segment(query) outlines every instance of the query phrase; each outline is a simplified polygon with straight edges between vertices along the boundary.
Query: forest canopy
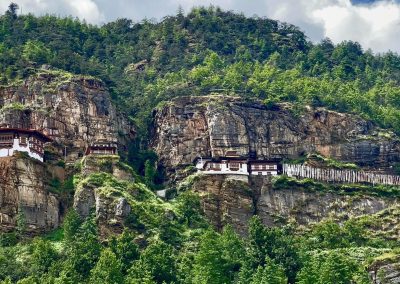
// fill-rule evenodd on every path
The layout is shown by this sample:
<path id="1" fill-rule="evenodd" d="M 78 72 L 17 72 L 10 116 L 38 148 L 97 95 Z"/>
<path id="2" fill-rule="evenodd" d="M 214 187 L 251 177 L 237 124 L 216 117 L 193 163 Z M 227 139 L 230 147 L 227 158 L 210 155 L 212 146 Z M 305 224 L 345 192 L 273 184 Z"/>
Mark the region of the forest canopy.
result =
<path id="1" fill-rule="evenodd" d="M 111 91 L 115 102 L 125 108 L 138 125 L 139 133 L 145 135 L 150 119 L 151 110 L 161 102 L 183 95 L 207 95 L 215 92 L 263 100 L 267 105 L 286 100 L 302 107 L 306 104 L 359 114 L 385 127 L 391 128 L 400 133 L 399 91 L 400 71 L 400 58 L 396 53 L 375 54 L 369 50 L 365 51 L 357 42 L 348 41 L 335 45 L 327 38 L 316 44 L 311 43 L 303 32 L 293 25 L 259 17 L 250 18 L 212 6 L 195 8 L 186 14 L 180 9 L 176 15 L 164 17 L 160 22 L 145 20 L 136 23 L 128 19 L 121 19 L 99 26 L 93 26 L 72 17 L 60 18 L 50 15 L 36 17 L 30 14 L 17 16 L 15 7 L 10 7 L 9 11 L 0 17 L 0 83 L 7 84 L 23 79 L 43 64 L 48 64 L 55 68 L 78 74 L 92 75 L 102 79 Z"/>

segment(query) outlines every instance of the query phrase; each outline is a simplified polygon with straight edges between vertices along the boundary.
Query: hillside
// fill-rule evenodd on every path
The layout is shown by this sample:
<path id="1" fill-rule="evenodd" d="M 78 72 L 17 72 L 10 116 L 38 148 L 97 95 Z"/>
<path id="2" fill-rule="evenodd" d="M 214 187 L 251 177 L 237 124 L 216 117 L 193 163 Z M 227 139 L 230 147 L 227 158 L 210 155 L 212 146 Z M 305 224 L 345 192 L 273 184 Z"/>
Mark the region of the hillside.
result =
<path id="1" fill-rule="evenodd" d="M 0 147 L 8 153 L 15 143 L 29 144 L 32 137 L 22 138 L 34 129 L 49 139 L 43 148 L 32 148 L 44 157 L 43 163 L 23 151 L 0 159 L 0 284 L 22 283 L 158 283 L 275 284 L 399 283 L 399 236 L 400 188 L 386 179 L 400 173 L 400 57 L 393 53 L 375 55 L 354 42 L 345 42 L 335 45 L 328 39 L 314 45 L 297 27 L 269 19 L 245 16 L 213 7 L 195 8 L 186 14 L 182 10 L 157 22 L 146 20 L 136 23 L 124 18 L 101 26 L 89 25 L 76 19 L 51 16 L 18 15 L 12 6 L 0 19 L 0 130 Z M 303 173 L 290 175 L 282 170 L 286 165 L 297 166 Z M 371 177 L 367 182 L 354 179 L 355 175 Z"/>

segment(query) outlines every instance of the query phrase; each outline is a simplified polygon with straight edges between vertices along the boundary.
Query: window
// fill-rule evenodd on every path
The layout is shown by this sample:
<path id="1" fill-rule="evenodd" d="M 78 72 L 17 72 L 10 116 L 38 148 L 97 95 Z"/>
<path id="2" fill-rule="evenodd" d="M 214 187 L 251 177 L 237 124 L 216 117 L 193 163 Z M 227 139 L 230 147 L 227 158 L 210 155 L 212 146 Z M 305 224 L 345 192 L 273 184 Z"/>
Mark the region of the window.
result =
<path id="1" fill-rule="evenodd" d="M 229 164 L 229 168 L 234 169 L 239 169 L 240 167 L 240 163 L 236 163 L 234 162 Z"/>
<path id="2" fill-rule="evenodd" d="M 19 138 L 20 142 L 20 144 L 25 145 L 27 144 L 27 137 L 23 136 L 20 136 L 20 140 Z"/>

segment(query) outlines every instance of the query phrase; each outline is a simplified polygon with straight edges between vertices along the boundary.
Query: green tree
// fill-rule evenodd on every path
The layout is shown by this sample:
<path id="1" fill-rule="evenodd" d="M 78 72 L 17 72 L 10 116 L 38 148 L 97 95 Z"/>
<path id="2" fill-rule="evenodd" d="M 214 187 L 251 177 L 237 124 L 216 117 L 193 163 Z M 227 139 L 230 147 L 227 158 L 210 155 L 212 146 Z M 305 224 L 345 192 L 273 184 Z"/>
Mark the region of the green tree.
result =
<path id="1" fill-rule="evenodd" d="M 82 223 L 82 220 L 79 215 L 75 210 L 76 209 L 71 208 L 67 213 L 64 219 L 63 227 L 64 237 L 64 238 L 66 242 L 72 242 L 78 232 L 79 229 Z"/>
<path id="2" fill-rule="evenodd" d="M 124 230 L 122 234 L 118 238 L 114 237 L 112 238 L 110 247 L 113 252 L 122 265 L 122 272 L 125 274 L 132 265 L 133 261 L 139 259 L 139 251 L 138 247 L 134 242 L 134 235 L 127 230 Z"/>
<path id="3" fill-rule="evenodd" d="M 255 262 L 256 265 L 264 266 L 265 259 L 271 258 L 274 262 L 284 268 L 289 281 L 290 283 L 294 282 L 297 273 L 300 267 L 300 258 L 299 251 L 296 240 L 292 231 L 292 228 L 288 227 L 278 228 L 266 228 L 262 223 L 259 217 L 257 215 L 250 220 L 249 231 L 250 253 Z"/>
<path id="4" fill-rule="evenodd" d="M 98 284 L 96 283 L 112 284 L 123 283 L 122 265 L 121 263 L 111 249 L 106 248 L 102 251 L 99 259 L 95 267 L 91 270 L 89 283 Z"/>
<path id="5" fill-rule="evenodd" d="M 57 252 L 53 246 L 50 242 L 39 238 L 34 240 L 32 247 L 32 252 L 31 256 L 32 268 L 31 268 L 35 275 L 42 275 L 48 272 L 51 266 L 57 261 L 58 257 Z"/>
<path id="6" fill-rule="evenodd" d="M 139 280 L 154 281 L 157 283 L 161 283 L 165 282 L 167 283 L 172 282 L 176 280 L 176 268 L 174 255 L 174 251 L 173 247 L 161 241 L 155 241 L 148 246 L 142 253 L 140 256 L 140 259 L 134 262 L 129 272 L 128 283 L 135 283 L 139 281 Z"/>
<path id="7" fill-rule="evenodd" d="M 190 227 L 204 223 L 204 221 L 201 214 L 201 208 L 200 199 L 198 195 L 190 191 L 185 191 L 178 196 L 177 201 L 177 208 L 178 210 L 182 215 L 186 224 Z"/>
<path id="8" fill-rule="evenodd" d="M 17 17 L 17 12 L 19 8 L 18 4 L 17 4 L 13 2 L 9 4 L 8 9 L 6 12 L 6 15 L 13 19 L 16 19 Z"/>
<path id="9" fill-rule="evenodd" d="M 25 43 L 25 44 L 23 48 L 22 56 L 25 60 L 30 61 L 32 61 L 38 64 L 42 64 L 50 62 L 52 55 L 51 49 L 47 48 L 45 44 L 39 41 L 30 40 Z"/>
<path id="10" fill-rule="evenodd" d="M 65 281 L 75 282 L 77 281 L 81 281 L 88 278 L 91 270 L 96 264 L 100 254 L 101 248 L 97 233 L 97 228 L 94 217 L 88 217 L 80 227 L 78 231 L 73 238 L 73 240 L 66 245 L 65 253 L 67 258 L 63 265 Z"/>
<path id="11" fill-rule="evenodd" d="M 193 275 L 194 273 L 193 281 L 196 283 L 227 283 L 232 282 L 239 270 L 242 262 L 243 255 L 245 254 L 242 242 L 233 231 L 231 227 L 227 227 L 221 235 L 209 229 L 200 239 L 199 249 L 194 258 Z"/>
<path id="12" fill-rule="evenodd" d="M 260 266 L 257 268 L 250 282 L 248 283 L 253 284 L 261 284 L 265 283 L 272 284 L 285 284 L 287 283 L 287 279 L 284 272 L 284 269 L 278 265 L 277 265 L 268 257 L 266 257 L 264 267 Z"/>
<path id="13" fill-rule="evenodd" d="M 336 251 L 329 251 L 319 255 L 312 256 L 305 261 L 305 266 L 302 268 L 297 277 L 297 283 L 302 284 L 340 284 L 363 283 L 369 283 L 367 272 L 354 261 L 343 254 Z"/>
<path id="14" fill-rule="evenodd" d="M 150 188 L 154 187 L 154 179 L 156 174 L 156 170 L 154 165 L 150 160 L 146 160 L 145 165 L 145 179 L 146 185 L 150 187 Z"/>

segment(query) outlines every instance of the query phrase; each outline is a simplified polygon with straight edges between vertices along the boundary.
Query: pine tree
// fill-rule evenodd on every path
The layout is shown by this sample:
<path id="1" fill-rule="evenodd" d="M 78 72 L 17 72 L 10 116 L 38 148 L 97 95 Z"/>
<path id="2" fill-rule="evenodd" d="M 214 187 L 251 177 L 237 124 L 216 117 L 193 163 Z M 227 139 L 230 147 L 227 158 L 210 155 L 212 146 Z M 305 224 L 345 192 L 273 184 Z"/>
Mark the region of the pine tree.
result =
<path id="1" fill-rule="evenodd" d="M 98 284 L 96 283 L 112 284 L 123 283 L 122 266 L 121 262 L 117 258 L 115 254 L 108 248 L 102 251 L 99 259 L 95 267 L 91 270 L 91 274 L 89 283 Z"/>

